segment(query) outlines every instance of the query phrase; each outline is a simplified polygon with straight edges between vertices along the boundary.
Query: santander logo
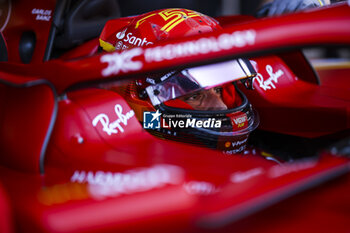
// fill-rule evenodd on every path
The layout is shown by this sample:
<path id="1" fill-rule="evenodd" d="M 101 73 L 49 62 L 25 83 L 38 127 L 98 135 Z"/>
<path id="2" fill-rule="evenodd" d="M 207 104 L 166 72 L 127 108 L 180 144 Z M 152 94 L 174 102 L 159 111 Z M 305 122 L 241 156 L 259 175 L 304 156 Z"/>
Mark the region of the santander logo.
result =
<path id="1" fill-rule="evenodd" d="M 147 41 L 147 38 L 139 38 L 135 36 L 130 32 L 126 34 L 127 28 L 124 29 L 124 30 L 117 33 L 116 34 L 116 38 L 119 40 L 121 40 L 126 43 L 136 46 L 141 46 L 150 45 L 154 43 Z M 121 46 L 120 44 L 117 46 Z"/>

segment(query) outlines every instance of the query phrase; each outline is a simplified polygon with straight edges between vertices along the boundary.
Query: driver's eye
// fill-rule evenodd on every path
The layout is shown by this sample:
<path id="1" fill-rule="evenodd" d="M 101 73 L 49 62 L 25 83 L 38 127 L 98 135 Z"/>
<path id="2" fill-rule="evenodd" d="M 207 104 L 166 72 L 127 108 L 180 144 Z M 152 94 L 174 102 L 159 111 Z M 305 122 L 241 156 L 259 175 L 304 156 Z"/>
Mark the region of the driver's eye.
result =
<path id="1" fill-rule="evenodd" d="M 186 100 L 190 101 L 194 101 L 200 99 L 200 96 L 202 96 L 198 93 L 196 93 L 186 98 Z"/>
<path id="2" fill-rule="evenodd" d="M 223 87 L 215 87 L 214 89 L 215 93 L 220 94 L 221 94 L 223 89 L 221 88 Z"/>

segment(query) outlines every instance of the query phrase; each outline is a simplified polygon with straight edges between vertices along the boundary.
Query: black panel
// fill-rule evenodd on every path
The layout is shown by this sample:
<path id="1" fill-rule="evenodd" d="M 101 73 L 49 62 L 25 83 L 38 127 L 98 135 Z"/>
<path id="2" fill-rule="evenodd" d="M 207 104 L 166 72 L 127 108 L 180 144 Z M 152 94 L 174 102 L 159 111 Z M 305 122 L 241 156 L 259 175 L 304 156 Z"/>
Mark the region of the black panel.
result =
<path id="1" fill-rule="evenodd" d="M 3 61 L 8 61 L 8 57 L 6 44 L 2 34 L 0 32 L 0 62 Z"/>
<path id="2" fill-rule="evenodd" d="M 31 62 L 34 52 L 36 43 L 36 36 L 34 32 L 32 31 L 28 31 L 22 33 L 19 44 L 19 50 L 20 58 L 22 62 L 27 64 Z"/>
<path id="3" fill-rule="evenodd" d="M 56 48 L 69 48 L 77 45 L 87 40 L 98 37 L 102 30 L 106 22 L 111 19 L 120 18 L 120 12 L 119 5 L 117 0 L 80 0 L 69 6 L 65 16 L 65 21 L 59 25 L 58 34 L 56 38 L 55 43 Z"/>

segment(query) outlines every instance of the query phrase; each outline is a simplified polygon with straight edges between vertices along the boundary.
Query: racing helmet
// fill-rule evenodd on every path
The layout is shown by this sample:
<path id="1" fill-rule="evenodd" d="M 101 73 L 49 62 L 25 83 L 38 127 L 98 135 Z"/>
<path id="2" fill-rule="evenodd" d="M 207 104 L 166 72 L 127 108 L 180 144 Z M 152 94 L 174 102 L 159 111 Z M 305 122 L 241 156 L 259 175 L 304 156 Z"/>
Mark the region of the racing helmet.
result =
<path id="1" fill-rule="evenodd" d="M 237 87 L 236 81 L 254 77 L 256 73 L 253 67 L 247 59 L 236 59 L 219 63 L 190 68 L 152 75 L 135 81 L 125 86 L 114 86 L 113 89 L 122 95 L 134 110 L 137 118 L 149 132 L 158 137 L 218 149 L 228 154 L 235 154 L 244 151 L 249 135 L 258 125 L 259 121 L 258 116 L 246 97 Z M 120 51 L 140 46 L 149 46 L 160 41 L 214 31 L 222 29 L 217 21 L 210 17 L 191 10 L 181 9 L 165 9 L 150 12 L 142 15 L 114 20 L 107 23 L 100 37 L 100 46 L 106 51 Z M 190 103 L 201 98 L 202 108 Z M 148 118 L 151 113 L 152 119 Z"/>

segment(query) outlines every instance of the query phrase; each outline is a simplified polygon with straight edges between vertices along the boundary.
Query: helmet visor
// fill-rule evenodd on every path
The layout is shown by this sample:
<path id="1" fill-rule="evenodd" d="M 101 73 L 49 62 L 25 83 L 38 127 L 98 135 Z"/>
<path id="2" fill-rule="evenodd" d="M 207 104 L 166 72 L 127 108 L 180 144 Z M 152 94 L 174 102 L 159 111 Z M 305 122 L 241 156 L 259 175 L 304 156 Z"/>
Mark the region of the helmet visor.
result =
<path id="1" fill-rule="evenodd" d="M 166 101 L 180 97 L 200 90 L 207 89 L 230 82 L 246 78 L 254 77 L 257 74 L 248 59 L 238 59 L 219 63 L 186 69 L 179 72 L 171 72 L 161 78 L 161 82 L 147 87 L 146 91 L 151 101 L 154 106 L 158 105 Z"/>

